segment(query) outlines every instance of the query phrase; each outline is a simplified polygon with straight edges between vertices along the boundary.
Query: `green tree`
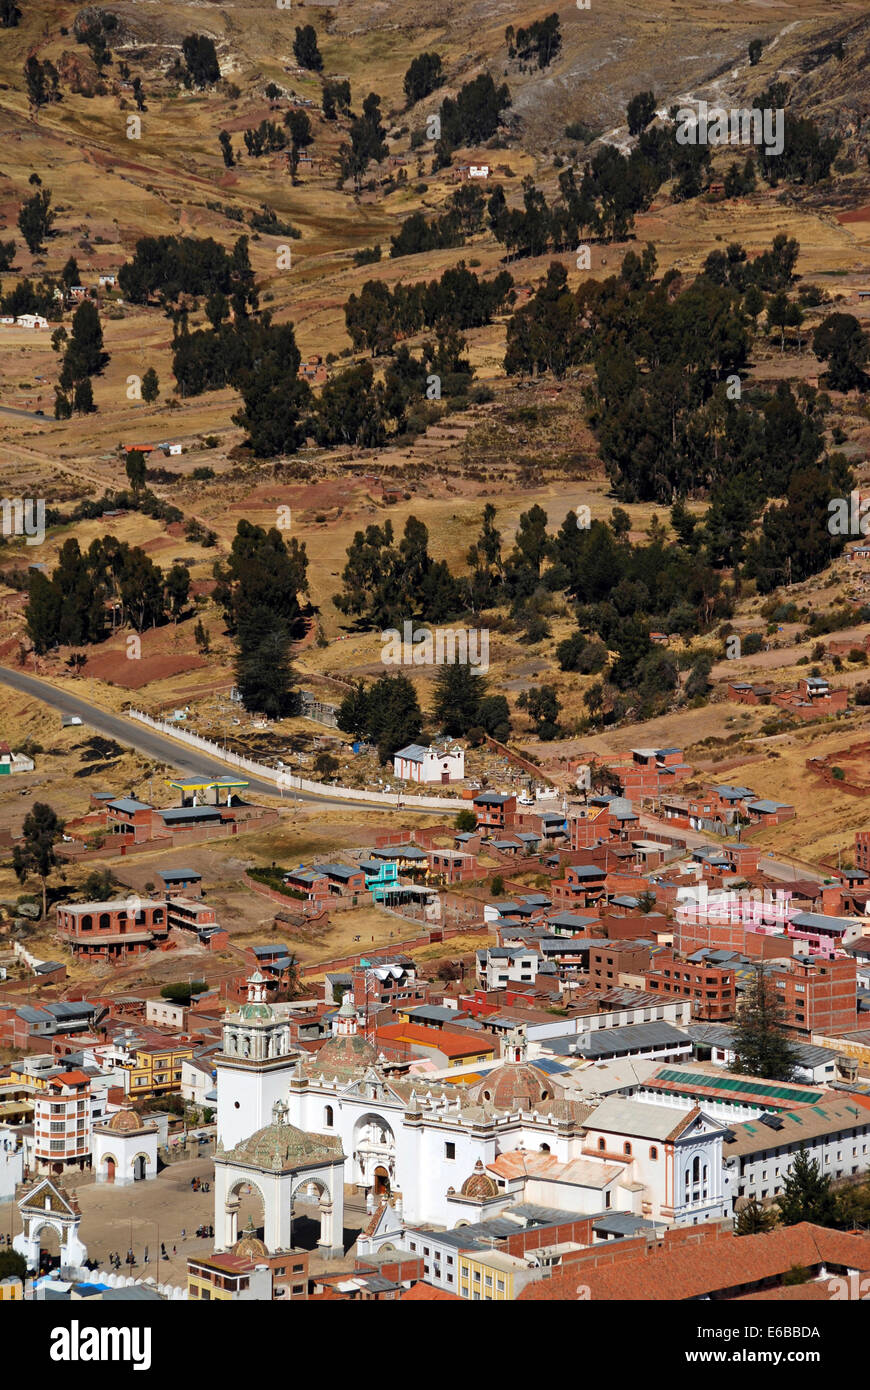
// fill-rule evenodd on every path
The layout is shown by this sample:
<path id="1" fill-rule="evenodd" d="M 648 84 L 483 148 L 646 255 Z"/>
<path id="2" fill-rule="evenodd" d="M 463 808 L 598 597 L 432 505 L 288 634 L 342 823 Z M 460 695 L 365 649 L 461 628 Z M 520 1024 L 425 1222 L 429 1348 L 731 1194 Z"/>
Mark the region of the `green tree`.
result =
<path id="1" fill-rule="evenodd" d="M 468 665 L 456 663 L 443 665 L 436 676 L 432 716 L 446 735 L 455 736 L 466 734 L 469 729 L 480 723 L 479 714 L 480 705 L 487 692 L 486 680 Z"/>
<path id="2" fill-rule="evenodd" d="M 410 107 L 427 96 L 443 83 L 442 60 L 438 53 L 424 53 L 413 59 L 404 76 L 403 84 L 407 107 Z"/>
<path id="3" fill-rule="evenodd" d="M 73 314 L 71 335 L 67 344 L 59 383 L 64 391 L 102 371 L 110 357 L 103 350 L 103 335 L 97 306 L 90 300 L 84 300 Z"/>
<path id="4" fill-rule="evenodd" d="M 710 675 L 713 663 L 712 658 L 707 654 L 700 654 L 693 663 L 686 682 L 684 692 L 687 699 L 692 699 L 708 694 L 710 687 Z"/>
<path id="5" fill-rule="evenodd" d="M 23 1281 L 27 1272 L 27 1259 L 23 1256 L 7 1246 L 0 1251 L 0 1279 L 11 1278 L 18 1278 Z"/>
<path id="6" fill-rule="evenodd" d="M 159 381 L 158 375 L 153 367 L 149 367 L 142 378 L 141 388 L 142 398 L 146 403 L 151 404 L 155 402 L 160 394 Z"/>
<path id="7" fill-rule="evenodd" d="M 75 383 L 73 401 L 73 407 L 76 413 L 83 414 L 93 413 L 96 409 L 91 381 L 88 377 Z"/>
<path id="8" fill-rule="evenodd" d="M 41 879 L 42 891 L 42 916 L 47 916 L 47 882 L 58 861 L 53 847 L 62 836 L 64 825 L 54 810 L 46 803 L 36 802 L 23 821 L 21 842 L 13 847 L 13 869 L 20 883 L 24 883 L 32 873 Z"/>
<path id="9" fill-rule="evenodd" d="M 301 411 L 310 399 L 310 387 L 297 376 L 301 358 L 291 323 L 270 328 L 253 363 L 241 369 L 235 379 L 243 400 L 243 409 L 233 416 L 233 421 L 247 431 L 247 443 L 257 457 L 273 457 L 277 455 L 295 453 L 304 441 L 305 433 L 301 423 Z"/>
<path id="10" fill-rule="evenodd" d="M 759 963 L 748 986 L 734 1026 L 736 1056 L 733 1070 L 742 1074 L 774 1080 L 786 1081 L 791 1079 L 794 1071 L 794 1049 L 786 1035 L 783 1022 L 784 1010 L 773 983 L 765 974 L 763 966 Z"/>
<path id="11" fill-rule="evenodd" d="M 391 675 L 386 673 L 378 679 L 370 689 L 370 713 L 367 737 L 376 744 L 380 761 L 383 765 L 391 760 L 396 751 L 417 739 L 422 729 L 422 714 L 413 684 L 402 672 Z"/>
<path id="12" fill-rule="evenodd" d="M 289 158 L 289 164 L 292 177 L 296 176 L 301 150 L 312 143 L 313 138 L 309 117 L 305 112 L 293 109 L 288 112 L 285 118 L 285 124 L 290 132 L 291 146 Z"/>
<path id="13" fill-rule="evenodd" d="M 838 1217 L 836 1196 L 831 1187 L 831 1178 L 823 1173 L 817 1160 L 810 1158 L 806 1145 L 801 1144 L 788 1172 L 784 1178 L 784 1190 L 776 1199 L 782 1224 L 787 1227 L 806 1221 L 821 1226 L 836 1226 Z"/>
<path id="14" fill-rule="evenodd" d="M 764 1208 L 757 1199 L 753 1198 L 746 1202 L 737 1215 L 735 1223 L 735 1231 L 738 1236 L 762 1234 L 770 1230 L 776 1221 L 776 1212 L 769 1208 Z"/>
<path id="15" fill-rule="evenodd" d="M 221 130 L 218 137 L 224 164 L 227 168 L 235 166 L 235 158 L 232 147 L 231 136 L 226 130 Z"/>
<path id="16" fill-rule="evenodd" d="M 126 454 L 125 463 L 125 471 L 134 493 L 139 493 L 145 487 L 147 471 L 147 454 L 137 450 L 131 450 Z"/>
<path id="17" fill-rule="evenodd" d="M 864 369 L 870 354 L 870 340 L 857 319 L 851 314 L 835 313 L 828 316 L 816 329 L 813 336 L 813 349 L 816 357 L 827 363 L 827 377 L 829 385 L 837 390 L 848 391 L 863 384 L 865 377 Z"/>
<path id="18" fill-rule="evenodd" d="M 560 732 L 557 720 L 562 708 L 557 697 L 555 687 L 551 684 L 546 684 L 522 694 L 516 703 L 526 709 L 530 718 L 535 724 L 538 737 L 548 741 L 558 737 Z"/>
<path id="19" fill-rule="evenodd" d="M 364 683 L 361 679 L 354 683 L 351 691 L 344 697 L 337 714 L 337 728 L 357 739 L 366 737 L 369 729 L 370 713 L 370 700 Z"/>
<path id="20" fill-rule="evenodd" d="M 205 981 L 201 980 L 172 983 L 164 986 L 160 989 L 161 997 L 171 1001 L 187 1005 L 193 996 L 204 992 L 208 987 Z"/>
<path id="21" fill-rule="evenodd" d="M 183 39 L 182 49 L 186 70 L 186 85 L 194 85 L 200 89 L 214 84 L 220 80 L 221 73 L 214 40 L 207 36 L 199 34 L 191 34 Z"/>
<path id="22" fill-rule="evenodd" d="M 59 89 L 59 74 L 53 64 L 47 60 L 41 63 L 32 53 L 26 60 L 24 72 L 29 101 L 38 110 L 41 106 L 61 99 Z"/>
<path id="23" fill-rule="evenodd" d="M 18 226 L 31 254 L 35 255 L 44 250 L 44 242 L 51 233 L 52 226 L 56 218 L 56 214 L 51 208 L 51 191 L 42 187 L 21 205 L 18 218 Z"/>
<path id="24" fill-rule="evenodd" d="M 170 568 L 165 580 L 165 588 L 170 612 L 176 622 L 189 599 L 191 578 L 189 570 L 186 566 L 176 563 Z"/>
<path id="25" fill-rule="evenodd" d="M 26 623 L 27 631 L 36 653 L 41 656 L 57 644 L 61 609 L 61 596 L 56 587 L 44 574 L 36 570 L 30 570 L 28 584 L 28 602 L 26 612 Z"/>
<path id="26" fill-rule="evenodd" d="M 506 697 L 502 695 L 490 695 L 482 698 L 478 706 L 476 723 L 484 732 L 500 742 L 505 743 L 510 737 L 511 733 L 510 710 Z"/>
<path id="27" fill-rule="evenodd" d="M 475 813 L 471 809 L 464 808 L 457 813 L 454 822 L 454 826 L 456 830 L 462 833 L 467 832 L 473 832 L 477 826 L 477 818 Z"/>
<path id="28" fill-rule="evenodd" d="M 630 100 L 627 107 L 627 118 L 629 134 L 634 136 L 642 133 L 654 117 L 656 109 L 656 100 L 653 91 L 646 91 L 633 96 Z"/>
<path id="29" fill-rule="evenodd" d="M 323 59 L 319 50 L 316 30 L 313 25 L 308 24 L 296 28 L 293 44 L 293 52 L 301 68 L 319 73 L 323 68 Z"/>
<path id="30" fill-rule="evenodd" d="M 0 27 L 5 28 L 10 28 L 17 27 L 21 17 L 22 12 L 15 0 L 0 0 Z"/>
<path id="31" fill-rule="evenodd" d="M 235 669 L 236 681 L 245 709 L 272 719 L 280 719 L 294 715 L 299 707 L 299 694 L 294 688 L 294 675 L 290 664 L 287 628 L 269 608 L 252 609 L 239 625 L 238 646 Z"/>

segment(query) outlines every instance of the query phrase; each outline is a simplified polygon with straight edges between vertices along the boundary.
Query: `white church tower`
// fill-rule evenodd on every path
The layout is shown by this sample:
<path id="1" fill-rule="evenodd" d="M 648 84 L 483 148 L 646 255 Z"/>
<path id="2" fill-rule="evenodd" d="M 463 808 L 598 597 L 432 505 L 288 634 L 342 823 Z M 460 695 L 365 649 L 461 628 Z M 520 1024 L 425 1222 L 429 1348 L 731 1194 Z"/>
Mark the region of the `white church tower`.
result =
<path id="1" fill-rule="evenodd" d="M 217 1077 L 217 1140 L 227 1150 L 271 1123 L 275 1104 L 284 1100 L 289 1079 L 296 1070 L 299 1055 L 291 1050 L 289 1020 L 278 1015 L 266 999 L 266 980 L 257 970 L 248 980 L 248 997 L 237 1013 L 226 1017 L 223 1027 L 223 1049 L 215 1058 Z"/>

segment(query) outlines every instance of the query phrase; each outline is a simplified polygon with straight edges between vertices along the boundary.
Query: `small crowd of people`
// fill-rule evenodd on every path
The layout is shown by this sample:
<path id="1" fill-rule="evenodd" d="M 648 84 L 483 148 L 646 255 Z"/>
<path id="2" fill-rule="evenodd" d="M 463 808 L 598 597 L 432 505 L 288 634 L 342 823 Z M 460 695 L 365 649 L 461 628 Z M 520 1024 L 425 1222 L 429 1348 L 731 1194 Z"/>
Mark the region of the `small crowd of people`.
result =
<path id="1" fill-rule="evenodd" d="M 210 1184 L 205 1182 L 198 1178 L 191 1179 L 191 1191 L 207 1193 L 210 1191 Z"/>

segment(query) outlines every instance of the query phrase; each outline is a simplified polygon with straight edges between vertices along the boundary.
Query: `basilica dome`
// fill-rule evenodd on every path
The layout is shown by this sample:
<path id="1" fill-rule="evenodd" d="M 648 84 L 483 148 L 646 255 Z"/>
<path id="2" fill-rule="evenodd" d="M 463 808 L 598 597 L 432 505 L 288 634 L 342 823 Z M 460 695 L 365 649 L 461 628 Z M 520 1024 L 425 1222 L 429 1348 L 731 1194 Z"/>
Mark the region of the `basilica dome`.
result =
<path id="1" fill-rule="evenodd" d="M 157 1127 L 153 1124 L 145 1121 L 131 1109 L 126 1108 L 117 1111 L 105 1124 L 106 1129 L 117 1134 L 134 1134 L 146 1130 L 152 1131 Z"/>
<path id="2" fill-rule="evenodd" d="M 478 1159 L 471 1175 L 466 1179 L 461 1188 L 461 1195 L 467 1198 L 484 1201 L 499 1195 L 498 1187 L 496 1181 L 486 1173 L 482 1161 Z"/>
<path id="3" fill-rule="evenodd" d="M 225 1156 L 232 1162 L 275 1172 L 288 1171 L 303 1164 L 326 1163 L 335 1161 L 343 1156 L 340 1138 L 325 1137 L 305 1132 L 291 1125 L 278 1122 L 262 1128 L 241 1142 Z"/>
<path id="4" fill-rule="evenodd" d="M 312 1070 L 330 1080 L 334 1076 L 341 1078 L 356 1076 L 377 1063 L 378 1055 L 375 1046 L 366 1040 L 364 1036 L 356 1033 L 347 1035 L 336 1035 L 325 1042 L 312 1059 Z"/>
<path id="5" fill-rule="evenodd" d="M 538 1103 L 554 1099 L 555 1093 L 549 1076 L 533 1064 L 525 1062 L 506 1062 L 491 1071 L 478 1082 L 468 1088 L 467 1095 L 472 1104 L 490 1105 L 497 1109 L 513 1112 L 533 1110 Z"/>

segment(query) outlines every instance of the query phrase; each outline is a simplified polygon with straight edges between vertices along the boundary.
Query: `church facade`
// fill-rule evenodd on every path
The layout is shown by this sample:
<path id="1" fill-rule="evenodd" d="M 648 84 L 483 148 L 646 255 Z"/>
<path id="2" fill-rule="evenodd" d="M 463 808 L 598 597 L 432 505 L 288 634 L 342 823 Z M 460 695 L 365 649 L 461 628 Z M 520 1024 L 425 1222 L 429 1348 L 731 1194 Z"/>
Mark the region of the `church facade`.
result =
<path id="1" fill-rule="evenodd" d="M 556 1080 L 523 1059 L 504 1063 L 473 1086 L 463 1087 L 388 1074 L 371 1043 L 359 1035 L 352 999 L 346 994 L 335 1025 L 336 1033 L 314 1056 L 291 1050 L 287 1019 L 265 1002 L 265 983 L 255 975 L 249 985 L 249 1001 L 224 1024 L 224 1050 L 217 1060 L 219 1154 L 230 1150 L 270 1123 L 276 1102 L 294 1131 L 335 1145 L 343 1154 L 344 1182 L 365 1191 L 371 1206 L 390 1195 L 400 1197 L 405 1221 L 452 1227 L 490 1217 L 516 1201 L 534 1201 L 587 1215 L 615 1209 L 680 1225 L 731 1215 L 731 1199 L 723 1184 L 722 1125 L 697 1110 L 688 1115 L 624 1098 L 620 1106 L 571 1100 Z M 216 1203 L 215 1231 L 225 1229 L 225 1216 Z"/>

